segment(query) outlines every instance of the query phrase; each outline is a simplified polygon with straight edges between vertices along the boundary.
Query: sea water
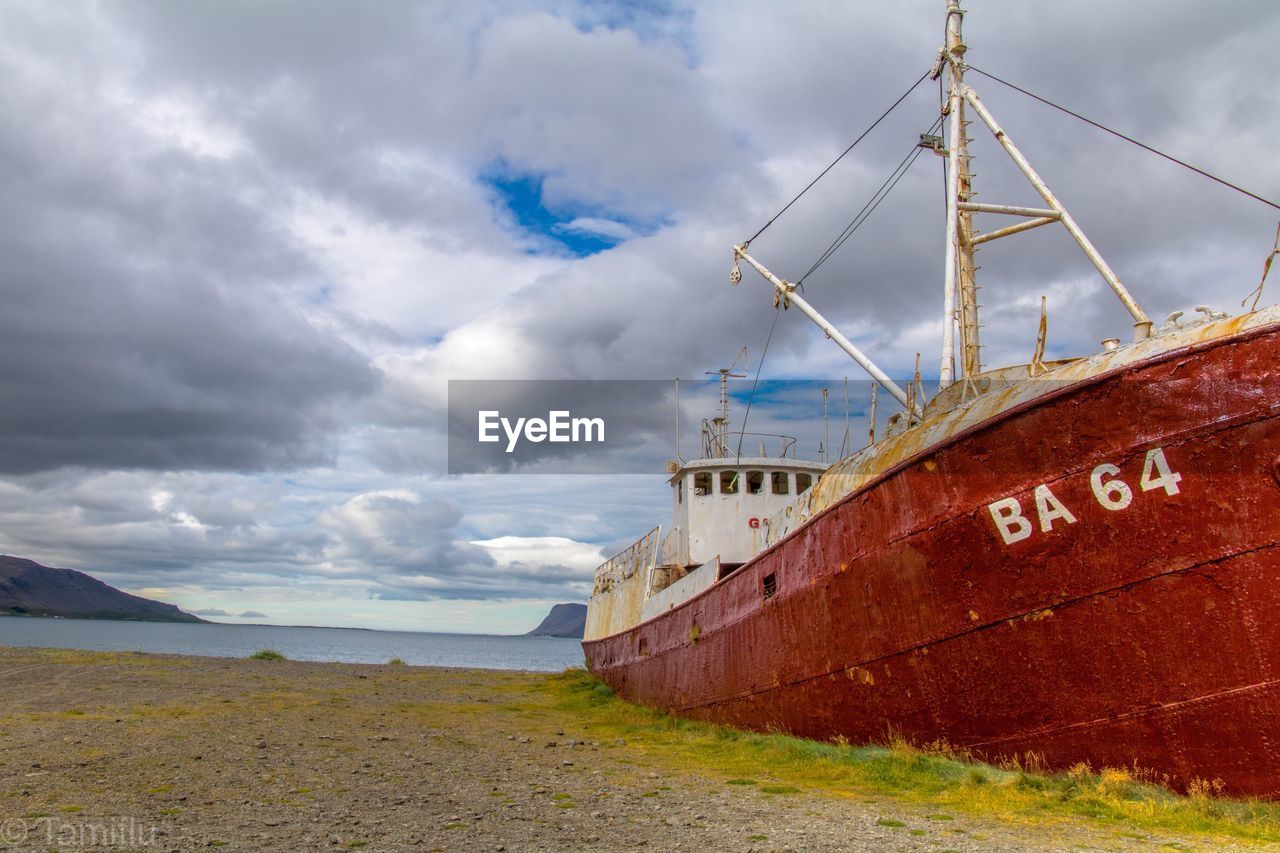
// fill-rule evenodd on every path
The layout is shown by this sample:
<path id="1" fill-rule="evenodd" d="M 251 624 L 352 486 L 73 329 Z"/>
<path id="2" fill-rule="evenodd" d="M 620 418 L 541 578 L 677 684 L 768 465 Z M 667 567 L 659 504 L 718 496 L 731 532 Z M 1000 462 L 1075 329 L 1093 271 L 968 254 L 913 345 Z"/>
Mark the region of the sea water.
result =
<path id="1" fill-rule="evenodd" d="M 385 664 L 396 657 L 410 665 L 539 671 L 558 671 L 584 663 L 580 641 L 561 638 L 404 632 L 339 628 L 259 626 L 212 623 L 173 623 L 0 616 L 0 645 L 142 652 L 242 658 L 264 649 L 272 649 L 292 660 Z"/>

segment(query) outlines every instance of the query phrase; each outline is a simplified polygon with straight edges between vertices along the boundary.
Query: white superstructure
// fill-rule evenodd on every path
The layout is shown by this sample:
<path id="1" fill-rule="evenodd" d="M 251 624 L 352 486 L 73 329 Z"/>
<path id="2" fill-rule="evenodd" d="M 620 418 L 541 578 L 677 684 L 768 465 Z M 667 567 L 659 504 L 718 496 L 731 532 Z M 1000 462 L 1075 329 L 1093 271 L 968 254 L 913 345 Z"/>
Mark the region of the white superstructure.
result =
<path id="1" fill-rule="evenodd" d="M 659 525 L 597 568 L 587 615 L 585 639 L 607 636 L 633 626 L 689 599 L 734 571 L 766 546 L 771 517 L 785 517 L 788 508 L 805 499 L 828 464 L 797 459 L 794 437 L 727 432 L 728 412 L 724 381 L 727 371 L 722 371 L 721 416 L 703 423 L 701 458 L 669 462 L 673 520 L 665 533 Z M 741 456 L 739 450 L 749 438 L 757 444 L 755 456 Z M 777 455 L 768 455 L 762 440 L 777 443 Z"/>

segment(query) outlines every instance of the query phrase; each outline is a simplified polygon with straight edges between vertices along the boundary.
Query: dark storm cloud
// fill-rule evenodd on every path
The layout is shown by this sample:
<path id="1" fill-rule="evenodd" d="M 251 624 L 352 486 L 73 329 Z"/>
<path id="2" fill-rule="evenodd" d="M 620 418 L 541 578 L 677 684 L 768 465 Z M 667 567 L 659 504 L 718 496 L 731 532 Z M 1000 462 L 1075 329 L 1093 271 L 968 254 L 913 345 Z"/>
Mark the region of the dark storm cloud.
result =
<path id="1" fill-rule="evenodd" d="M 477 171 L 502 163 L 543 178 L 548 201 L 654 216 L 714 185 L 723 151 L 710 152 L 702 142 L 711 137 L 729 144 L 727 131 L 704 111 L 678 97 L 690 74 L 683 51 L 652 32 L 648 41 L 615 24 L 647 17 L 632 10 L 614 17 L 593 6 L 557 5 L 556 16 L 534 4 L 516 8 L 491 5 L 380 3 L 354 11 L 347 3 L 321 2 L 238 2 L 214 4 L 120 3 L 108 5 L 109 14 L 131 33 L 149 72 L 134 82 L 148 91 L 187 91 L 216 115 L 240 127 L 270 169 L 344 199 L 381 220 L 432 225 L 436 239 L 479 238 L 488 212 L 460 207 L 444 175 L 415 173 L 416 158 L 446 158 Z"/>
<path id="2" fill-rule="evenodd" d="M 0 292 L 6 309 L 0 315 L 0 472 L 23 473 L 56 467 L 254 470 L 315 464 L 330 458 L 335 406 L 374 391 L 377 374 L 355 349 L 315 327 L 285 295 L 317 275 L 308 260 L 266 217 L 262 178 L 249 163 L 230 163 L 171 146 L 160 146 L 104 105 L 91 79 L 50 79 L 50 65 L 29 56 L 0 82 L 0 96 L 12 107 L 0 135 L 8 167 L 0 175 Z"/>

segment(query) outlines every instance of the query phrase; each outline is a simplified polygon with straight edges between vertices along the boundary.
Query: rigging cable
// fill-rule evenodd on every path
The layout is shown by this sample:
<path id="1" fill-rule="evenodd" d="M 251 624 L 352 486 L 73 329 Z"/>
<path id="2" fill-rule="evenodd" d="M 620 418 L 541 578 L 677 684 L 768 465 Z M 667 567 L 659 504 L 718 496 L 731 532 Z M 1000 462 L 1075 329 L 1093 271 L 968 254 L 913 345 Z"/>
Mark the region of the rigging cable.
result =
<path id="1" fill-rule="evenodd" d="M 1276 209 L 1280 211 L 1280 205 L 1183 161 L 1081 115 L 972 65 L 966 65 L 965 67 L 1044 104 L 1150 152 Z"/>
<path id="2" fill-rule="evenodd" d="M 805 280 L 833 255 L 874 212 L 910 168 L 925 149 L 918 144 L 913 146 L 911 150 L 853 219 L 797 282 L 797 286 L 802 285 Z M 931 134 L 940 127 L 942 120 L 940 116 L 925 134 Z"/>
<path id="3" fill-rule="evenodd" d="M 772 337 L 782 310 L 781 306 L 775 306 L 775 314 L 762 352 L 744 414 L 742 428 L 739 434 L 739 440 L 737 448 L 735 465 L 740 463 L 742 445 L 745 437 L 747 423 L 761 373 Z"/>
<path id="4" fill-rule="evenodd" d="M 916 87 L 928 77 L 931 71 L 926 71 L 918 80 L 913 83 L 898 99 L 865 130 L 832 162 L 754 234 L 744 244 L 749 244 L 757 238 L 836 165 L 884 119 L 912 93 Z"/>
<path id="5" fill-rule="evenodd" d="M 797 283 L 801 287 L 805 278 L 813 272 L 835 253 L 843 244 L 870 216 L 906 173 L 915 161 L 925 149 L 917 144 L 899 164 L 852 221 Z M 747 422 L 772 337 L 782 310 L 781 305 L 778 305 L 762 352 L 744 414 L 742 430 L 740 431 L 736 457 L 740 460 Z M 941 116 L 926 133 L 931 133 L 941 125 Z"/>

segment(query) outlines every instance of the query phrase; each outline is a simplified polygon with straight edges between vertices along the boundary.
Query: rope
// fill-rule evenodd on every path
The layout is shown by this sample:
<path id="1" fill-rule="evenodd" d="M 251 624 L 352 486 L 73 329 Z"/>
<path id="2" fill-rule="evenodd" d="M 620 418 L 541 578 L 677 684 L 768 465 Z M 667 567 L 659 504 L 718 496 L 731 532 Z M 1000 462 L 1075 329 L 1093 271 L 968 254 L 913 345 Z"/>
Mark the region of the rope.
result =
<path id="1" fill-rule="evenodd" d="M 775 306 L 775 313 L 762 353 L 744 414 L 742 428 L 739 435 L 739 440 L 736 452 L 735 464 L 740 464 L 742 446 L 746 432 L 747 423 L 762 370 L 772 337 L 781 313 L 780 309 Z"/>
<path id="2" fill-rule="evenodd" d="M 755 240 L 834 167 L 885 118 L 911 94 L 919 84 L 928 77 L 931 72 L 927 71 L 917 80 L 882 114 L 853 141 L 846 149 L 779 211 L 762 226 L 754 235 L 744 242 L 744 246 Z"/>
<path id="3" fill-rule="evenodd" d="M 874 212 L 910 168 L 925 149 L 916 144 L 908 153 L 853 219 L 798 281 L 797 286 L 802 285 L 805 280 L 833 255 Z M 938 118 L 926 133 L 930 134 L 941 126 L 942 118 Z"/>
<path id="4" fill-rule="evenodd" d="M 1194 172 L 1280 211 L 1280 204 L 1267 199 L 1194 166 L 1081 115 L 974 66 L 968 65 L 965 67 L 988 78 L 1099 129 Z"/>

